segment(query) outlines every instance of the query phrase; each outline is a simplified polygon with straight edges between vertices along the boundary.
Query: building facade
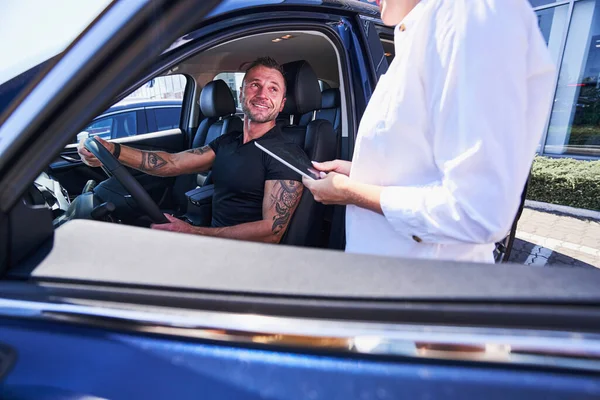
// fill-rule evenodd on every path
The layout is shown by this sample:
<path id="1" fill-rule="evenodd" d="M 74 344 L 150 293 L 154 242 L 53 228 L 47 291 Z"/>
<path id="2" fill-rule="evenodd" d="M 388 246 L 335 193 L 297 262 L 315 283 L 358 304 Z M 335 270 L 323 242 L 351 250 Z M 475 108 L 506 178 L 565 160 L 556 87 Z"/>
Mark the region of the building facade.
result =
<path id="1" fill-rule="evenodd" d="M 594 0 L 529 0 L 537 15 L 539 25 L 557 67 L 554 101 L 544 136 L 538 149 L 538 153 L 550 156 L 565 156 L 579 158 L 600 158 L 600 1 Z"/>
<path id="2" fill-rule="evenodd" d="M 543 137 L 538 147 L 538 154 L 556 157 L 569 157 L 587 159 L 600 159 L 600 0 L 529 0 L 537 16 L 539 26 L 557 67 L 554 98 L 551 111 Z M 390 41 L 382 38 L 384 45 L 388 45 L 386 54 L 393 58 L 393 46 Z M 359 0 L 373 4 L 376 0 Z"/>

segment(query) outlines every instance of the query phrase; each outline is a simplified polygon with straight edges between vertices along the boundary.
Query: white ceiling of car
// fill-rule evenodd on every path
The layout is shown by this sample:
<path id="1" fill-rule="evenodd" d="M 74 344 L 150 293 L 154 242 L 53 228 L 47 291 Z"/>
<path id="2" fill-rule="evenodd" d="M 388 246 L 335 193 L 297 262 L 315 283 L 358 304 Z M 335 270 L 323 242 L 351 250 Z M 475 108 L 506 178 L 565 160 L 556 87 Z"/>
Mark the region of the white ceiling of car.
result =
<path id="1" fill-rule="evenodd" d="M 319 78 L 335 86 L 339 83 L 338 66 L 336 51 L 329 40 L 317 33 L 285 31 L 259 34 L 228 42 L 207 50 L 187 60 L 179 66 L 176 73 L 184 73 L 194 76 L 201 87 L 219 73 L 224 72 L 237 72 L 245 70 L 245 66 L 258 57 L 269 56 L 275 59 L 280 64 L 298 60 L 307 60 L 311 65 Z M 280 38 L 286 35 L 293 35 L 290 39 L 273 42 L 273 39 Z"/>

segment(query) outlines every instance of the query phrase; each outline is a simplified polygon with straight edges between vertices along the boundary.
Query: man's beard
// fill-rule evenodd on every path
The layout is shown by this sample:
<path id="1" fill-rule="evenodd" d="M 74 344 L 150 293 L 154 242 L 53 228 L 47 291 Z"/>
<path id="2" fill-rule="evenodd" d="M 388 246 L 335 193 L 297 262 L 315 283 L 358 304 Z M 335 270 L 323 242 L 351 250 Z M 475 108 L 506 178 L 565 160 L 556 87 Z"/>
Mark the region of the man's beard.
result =
<path id="1" fill-rule="evenodd" d="M 266 115 L 257 115 L 250 109 L 248 101 L 247 103 L 243 98 L 242 105 L 242 110 L 244 114 L 250 121 L 258 123 L 263 123 L 275 120 L 278 114 L 279 114 L 276 108 L 273 109 L 272 112 Z"/>

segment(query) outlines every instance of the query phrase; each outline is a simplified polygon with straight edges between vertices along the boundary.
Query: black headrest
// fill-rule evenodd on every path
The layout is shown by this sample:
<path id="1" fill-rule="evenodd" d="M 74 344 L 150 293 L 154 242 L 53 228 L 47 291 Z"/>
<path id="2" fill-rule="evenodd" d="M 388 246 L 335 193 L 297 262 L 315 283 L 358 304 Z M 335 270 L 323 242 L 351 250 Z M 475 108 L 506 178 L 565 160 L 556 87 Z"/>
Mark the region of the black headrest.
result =
<path id="1" fill-rule="evenodd" d="M 338 88 L 330 88 L 332 89 L 327 89 L 322 92 L 322 109 L 331 109 L 340 107 L 340 92 Z"/>
<path id="2" fill-rule="evenodd" d="M 200 106 L 202 113 L 207 117 L 221 117 L 235 114 L 236 110 L 235 102 L 231 90 L 223 80 L 216 80 L 208 83 L 202 90 L 200 97 Z"/>
<path id="3" fill-rule="evenodd" d="M 287 87 L 286 102 L 282 114 L 304 114 L 321 108 L 321 93 L 317 77 L 314 71 L 308 62 L 302 60 L 289 63 L 282 65 Z"/>

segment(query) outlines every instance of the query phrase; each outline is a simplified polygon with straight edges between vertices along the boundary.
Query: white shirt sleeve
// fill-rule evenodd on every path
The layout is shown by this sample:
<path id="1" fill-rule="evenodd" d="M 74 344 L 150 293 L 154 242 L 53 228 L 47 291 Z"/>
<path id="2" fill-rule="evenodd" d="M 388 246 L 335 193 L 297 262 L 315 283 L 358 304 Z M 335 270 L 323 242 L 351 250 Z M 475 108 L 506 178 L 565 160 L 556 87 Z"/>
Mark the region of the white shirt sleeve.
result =
<path id="1" fill-rule="evenodd" d="M 481 1 L 458 0 L 443 3 L 430 30 L 431 36 L 426 41 L 423 81 L 430 108 L 431 132 L 434 160 L 442 179 L 427 186 L 412 187 L 400 186 L 384 187 L 380 200 L 383 213 L 396 231 L 405 235 L 416 236 L 425 242 L 450 243 L 454 242 L 493 243 L 506 235 L 514 219 L 535 151 L 543 131 L 552 93 L 553 66 L 533 15 L 516 6 L 515 0 L 495 0 Z M 531 52 L 542 60 L 531 64 Z M 532 123 L 528 118 L 537 118 Z"/>

